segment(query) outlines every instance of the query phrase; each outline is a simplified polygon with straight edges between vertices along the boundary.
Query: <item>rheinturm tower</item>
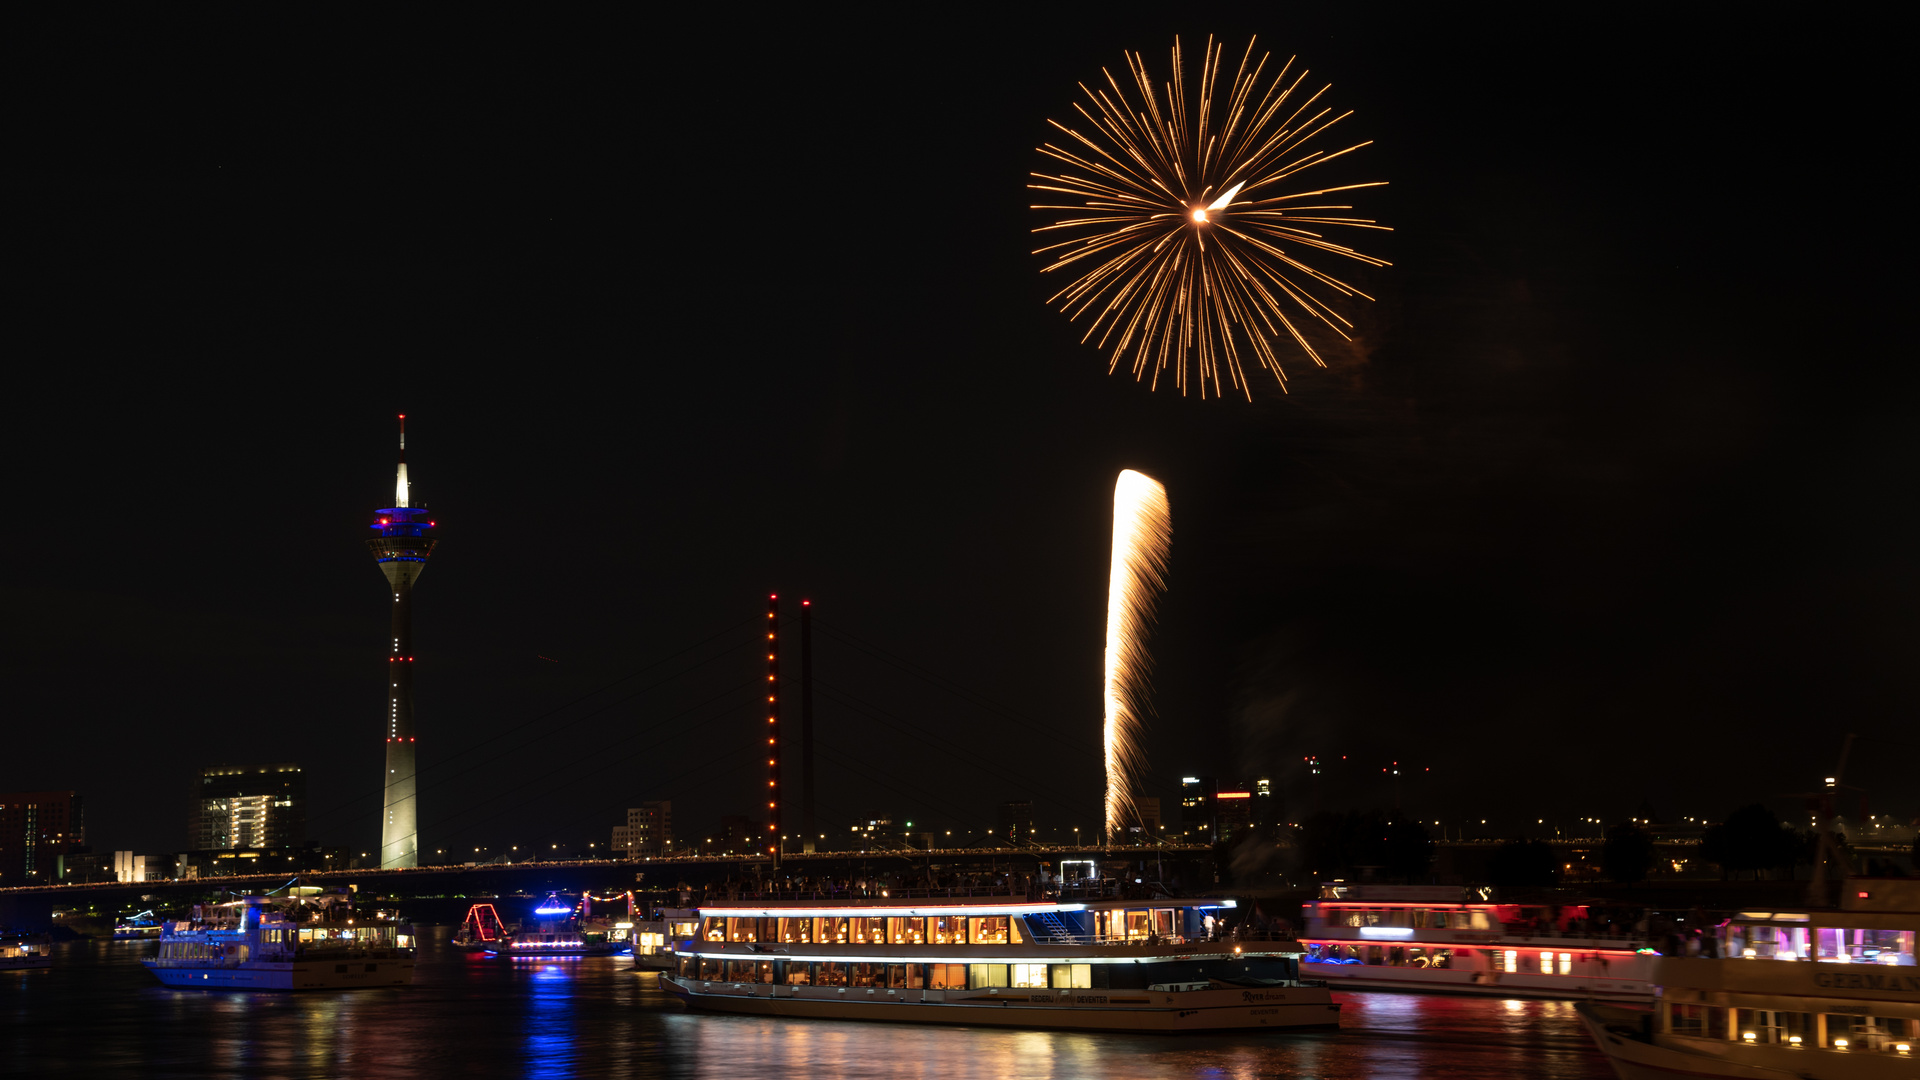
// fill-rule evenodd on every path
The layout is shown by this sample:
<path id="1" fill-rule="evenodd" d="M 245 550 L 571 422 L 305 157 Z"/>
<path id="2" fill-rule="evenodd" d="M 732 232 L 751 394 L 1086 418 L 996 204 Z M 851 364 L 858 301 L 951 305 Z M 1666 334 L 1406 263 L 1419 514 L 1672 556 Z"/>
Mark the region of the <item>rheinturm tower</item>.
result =
<path id="1" fill-rule="evenodd" d="M 411 505 L 402 413 L 394 506 L 376 511 L 375 537 L 366 541 L 390 585 L 392 607 L 390 644 L 388 656 L 389 704 L 385 725 L 385 769 L 380 868 L 408 868 L 418 866 L 416 775 L 416 739 L 412 687 L 414 658 L 411 628 L 411 606 L 414 587 L 436 542 L 426 508 Z"/>

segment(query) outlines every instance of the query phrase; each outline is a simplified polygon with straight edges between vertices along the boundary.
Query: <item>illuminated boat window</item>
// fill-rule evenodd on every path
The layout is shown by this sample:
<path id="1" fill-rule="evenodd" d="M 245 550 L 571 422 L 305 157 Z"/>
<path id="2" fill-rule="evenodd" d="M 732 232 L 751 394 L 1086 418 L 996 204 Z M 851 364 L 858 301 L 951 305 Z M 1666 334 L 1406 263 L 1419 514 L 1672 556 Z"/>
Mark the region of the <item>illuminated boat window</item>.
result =
<path id="1" fill-rule="evenodd" d="M 1004 916 L 972 917 L 969 928 L 970 939 L 973 944 L 1009 944 L 1008 917 Z"/>
<path id="2" fill-rule="evenodd" d="M 1048 966 L 1050 987 L 1064 989 L 1091 988 L 1091 964 L 1052 964 Z"/>
<path id="3" fill-rule="evenodd" d="M 1008 964 L 969 964 L 968 969 L 968 989 L 983 988 L 1008 987 L 1009 983 Z"/>
<path id="4" fill-rule="evenodd" d="M 967 966 L 963 964 L 954 964 L 939 963 L 928 965 L 928 989 L 967 989 Z"/>
<path id="5" fill-rule="evenodd" d="M 1048 964 L 1022 964 L 1011 964 L 1011 986 L 1015 988 L 1047 988 L 1049 984 Z"/>

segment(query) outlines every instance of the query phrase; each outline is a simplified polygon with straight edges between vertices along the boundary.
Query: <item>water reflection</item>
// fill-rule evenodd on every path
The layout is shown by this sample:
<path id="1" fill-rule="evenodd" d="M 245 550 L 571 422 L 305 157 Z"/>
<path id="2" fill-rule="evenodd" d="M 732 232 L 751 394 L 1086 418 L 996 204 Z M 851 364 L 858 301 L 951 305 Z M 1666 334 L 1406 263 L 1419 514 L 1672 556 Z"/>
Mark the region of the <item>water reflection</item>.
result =
<path id="1" fill-rule="evenodd" d="M 1117 1076 L 1148 1078 L 1361 1077 L 1477 1077 L 1605 1080 L 1611 1072 L 1581 1031 L 1568 1002 L 1388 994 L 1340 994 L 1343 1030 L 1330 1033 L 1163 1037 L 739 1017 L 687 1013 L 660 991 L 652 974 L 634 974 L 623 957 L 503 961 L 450 949 L 445 928 L 425 940 L 414 988 L 311 994 L 247 994 L 162 988 L 137 962 L 152 946 L 80 942 L 60 947 L 55 970 L 0 976 L 0 1076 L 37 1075 L 51 1071 L 221 1077 L 620 1076 L 926 1078 Z"/>
<path id="2" fill-rule="evenodd" d="M 960 1080 L 972 1078 L 1124 1075 L 1143 1078 L 1368 1077 L 1515 1077 L 1601 1080 L 1612 1075 L 1577 1024 L 1570 1003 L 1388 994 L 1343 996 L 1343 1030 L 1334 1033 L 1156 1036 L 770 1019 L 708 1015 L 685 1015 L 669 1025 L 689 1052 L 691 1075 L 713 1078 L 827 1073 L 847 1078 L 932 1077 Z"/>
<path id="3" fill-rule="evenodd" d="M 574 971 L 577 961 L 541 959 L 514 963 L 514 977 L 526 980 L 529 986 L 525 1047 L 525 1057 L 528 1075 L 562 1075 L 571 1070 L 576 1054 L 573 1025 Z"/>

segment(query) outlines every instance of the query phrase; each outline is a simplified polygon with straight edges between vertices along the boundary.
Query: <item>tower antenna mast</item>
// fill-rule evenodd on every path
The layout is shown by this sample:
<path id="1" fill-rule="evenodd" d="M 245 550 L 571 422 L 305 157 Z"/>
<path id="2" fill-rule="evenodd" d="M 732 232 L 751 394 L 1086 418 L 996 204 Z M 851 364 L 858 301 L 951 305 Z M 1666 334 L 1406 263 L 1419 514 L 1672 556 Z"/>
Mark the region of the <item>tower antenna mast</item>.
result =
<path id="1" fill-rule="evenodd" d="M 376 511 L 375 535 L 366 542 L 388 582 L 391 596 L 391 631 L 388 654 L 389 712 L 385 729 L 384 796 L 380 866 L 384 869 L 418 866 L 416 743 L 412 677 L 415 658 L 411 630 L 412 591 L 437 541 L 425 508 L 411 507 L 407 464 L 405 460 L 405 414 L 401 414 L 394 506 Z"/>

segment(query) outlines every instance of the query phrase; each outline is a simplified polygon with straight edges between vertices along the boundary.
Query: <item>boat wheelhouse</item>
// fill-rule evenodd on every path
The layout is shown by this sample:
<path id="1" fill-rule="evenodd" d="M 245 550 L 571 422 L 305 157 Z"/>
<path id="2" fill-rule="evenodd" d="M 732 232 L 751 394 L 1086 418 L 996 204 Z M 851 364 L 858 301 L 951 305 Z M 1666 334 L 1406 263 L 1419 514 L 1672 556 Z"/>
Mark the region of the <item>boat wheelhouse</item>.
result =
<path id="1" fill-rule="evenodd" d="M 670 971 L 678 968 L 676 942 L 697 939 L 700 933 L 700 918 L 698 908 L 666 908 L 654 911 L 651 918 L 636 919 L 632 933 L 634 965 L 635 969 Z"/>
<path id="2" fill-rule="evenodd" d="M 1306 904 L 1303 969 L 1337 988 L 1459 992 L 1516 996 L 1644 1001 L 1654 996 L 1651 978 L 1654 952 L 1641 940 L 1596 926 L 1588 905 L 1508 904 L 1493 902 L 1490 890 L 1449 887 L 1364 885 L 1335 882 L 1322 884 L 1320 899 Z"/>
<path id="3" fill-rule="evenodd" d="M 1849 878 L 1843 885 L 1839 908 L 1740 912 L 1717 927 L 1719 958 L 1661 957 L 1655 967 L 1658 1001 L 1652 1010 L 1576 1005 L 1589 1031 L 1624 1080 L 1670 1076 L 1887 1080 L 1920 1076 L 1920 965 L 1916 965 L 1916 935 L 1920 933 L 1920 880 Z"/>
<path id="4" fill-rule="evenodd" d="M 170 986 L 209 989 L 274 990 L 333 989 L 411 985 L 415 965 L 413 942 L 394 919 L 357 917 L 344 893 L 303 899 L 278 900 L 260 896 L 241 897 L 225 903 L 194 905 L 188 919 L 164 923 L 156 956 L 141 961 L 160 981 Z"/>
<path id="5" fill-rule="evenodd" d="M 1221 917 L 1235 902 L 1206 899 L 1035 901 L 1023 896 L 972 896 L 945 891 L 911 890 L 857 900 L 794 896 L 702 906 L 697 937 L 676 943 L 677 971 L 661 975 L 661 986 L 695 1008 L 762 1015 L 1148 1032 L 1337 1027 L 1338 1010 L 1324 984 L 1299 979 L 1300 946 L 1288 935 L 1228 938 Z"/>

